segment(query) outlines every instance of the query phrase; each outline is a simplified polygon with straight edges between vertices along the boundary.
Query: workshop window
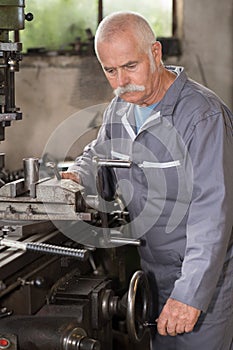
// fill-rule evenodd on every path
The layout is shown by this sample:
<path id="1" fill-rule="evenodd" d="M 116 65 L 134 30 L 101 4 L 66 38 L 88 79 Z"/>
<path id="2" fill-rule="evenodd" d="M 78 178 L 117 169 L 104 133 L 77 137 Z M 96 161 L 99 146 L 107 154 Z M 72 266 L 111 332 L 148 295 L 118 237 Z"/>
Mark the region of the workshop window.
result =
<path id="1" fill-rule="evenodd" d="M 155 0 L 147 1 L 145 6 L 145 0 L 130 0 L 124 1 L 126 0 L 115 1 L 107 0 L 103 0 L 103 15 L 105 16 L 115 11 L 119 11 L 123 9 L 126 11 L 133 11 L 138 12 L 142 15 L 145 16 L 152 26 L 157 36 L 169 37 L 172 36 L 172 10 L 173 0 Z"/>
<path id="2" fill-rule="evenodd" d="M 108 0 L 50 0 L 46 1 L 36 0 L 25 0 L 26 7 L 25 13 L 31 12 L 34 16 L 33 22 L 25 22 L 25 30 L 20 31 L 20 40 L 23 44 L 23 52 L 33 52 L 42 53 L 50 51 L 65 52 L 74 51 L 82 53 L 88 48 L 88 43 L 92 45 L 91 39 L 93 38 L 97 26 L 101 18 L 115 11 L 126 10 L 139 12 L 149 20 L 158 37 L 171 38 L 174 33 L 174 3 L 178 0 L 148 0 L 145 7 L 145 0 L 120 0 L 116 1 Z"/>
<path id="3" fill-rule="evenodd" d="M 95 30 L 97 23 L 97 11 L 98 7 L 96 1 L 84 0 L 50 0 L 46 1 L 36 0 L 25 0 L 26 7 L 25 9 L 25 13 L 31 12 L 34 17 L 33 21 L 25 23 L 25 30 L 20 32 L 20 40 L 23 44 L 23 51 L 37 52 L 41 53 L 45 50 L 56 50 L 60 51 L 67 50 L 72 50 L 72 45 L 80 38 L 81 41 L 86 41 L 86 36 L 85 29 L 89 28 L 93 31 Z"/>

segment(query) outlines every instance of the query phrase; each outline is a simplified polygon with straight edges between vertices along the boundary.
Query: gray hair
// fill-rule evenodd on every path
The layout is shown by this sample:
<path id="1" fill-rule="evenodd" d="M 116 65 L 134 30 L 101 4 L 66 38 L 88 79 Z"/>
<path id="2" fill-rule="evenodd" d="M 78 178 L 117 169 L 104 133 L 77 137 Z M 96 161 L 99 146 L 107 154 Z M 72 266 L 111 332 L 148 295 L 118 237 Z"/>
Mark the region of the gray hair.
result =
<path id="1" fill-rule="evenodd" d="M 145 51 L 148 52 L 148 49 L 150 49 L 152 44 L 156 41 L 156 36 L 147 20 L 141 15 L 135 12 L 114 12 L 108 16 L 103 19 L 100 23 L 97 29 L 95 37 L 95 52 L 98 59 L 99 59 L 98 49 L 97 47 L 99 42 L 111 42 L 114 36 L 124 33 L 128 31 L 132 31 L 137 39 L 140 47 Z"/>

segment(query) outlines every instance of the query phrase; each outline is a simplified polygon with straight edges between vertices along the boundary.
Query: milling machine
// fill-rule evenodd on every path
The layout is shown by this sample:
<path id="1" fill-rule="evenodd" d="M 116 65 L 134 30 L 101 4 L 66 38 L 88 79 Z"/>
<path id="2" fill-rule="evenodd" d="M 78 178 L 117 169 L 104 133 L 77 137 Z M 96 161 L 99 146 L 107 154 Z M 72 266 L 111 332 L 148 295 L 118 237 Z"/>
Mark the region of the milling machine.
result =
<path id="1" fill-rule="evenodd" d="M 0 190 L 0 349 L 19 350 L 116 350 L 149 348 L 149 338 L 144 322 L 148 320 L 149 298 L 149 289 L 147 280 L 143 272 L 139 270 L 136 249 L 142 242 L 124 234 L 124 224 L 128 219 L 128 214 L 118 198 L 114 198 L 107 211 L 100 195 L 84 197 L 85 189 L 80 185 L 70 180 L 61 180 L 54 164 L 46 164 L 54 169 L 55 176 L 39 178 L 38 159 L 30 158 L 24 160 L 24 177 L 8 183 L 1 181 Z M 0 141 L 4 140 L 4 130 L 14 120 L 22 119 L 22 115 L 15 105 L 14 77 L 21 59 L 21 43 L 9 40 L 9 32 L 24 29 L 24 19 L 32 20 L 32 15 L 24 13 L 24 0 L 0 0 Z M 110 160 L 95 159 L 97 166 L 115 167 L 119 166 L 130 167 L 129 162 L 115 163 Z M 4 155 L 0 154 L 0 170 L 4 169 Z"/>

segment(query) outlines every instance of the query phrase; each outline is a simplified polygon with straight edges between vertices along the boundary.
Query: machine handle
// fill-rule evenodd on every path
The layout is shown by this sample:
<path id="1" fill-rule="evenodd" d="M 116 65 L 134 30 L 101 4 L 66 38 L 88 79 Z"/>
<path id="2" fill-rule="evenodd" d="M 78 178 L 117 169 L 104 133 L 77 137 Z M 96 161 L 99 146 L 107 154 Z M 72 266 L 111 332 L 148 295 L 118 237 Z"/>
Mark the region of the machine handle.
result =
<path id="1" fill-rule="evenodd" d="M 95 155 L 92 159 L 94 163 L 96 163 L 98 167 L 104 166 L 118 168 L 130 168 L 132 166 L 132 162 L 127 160 L 123 160 L 105 159 L 101 159 L 96 156 Z"/>
<path id="2" fill-rule="evenodd" d="M 139 270 L 140 271 L 136 271 L 131 279 L 128 292 L 127 303 L 126 323 L 129 336 L 132 342 L 137 343 L 141 341 L 145 334 L 146 330 L 145 323 L 148 318 L 149 311 L 150 297 L 150 293 L 149 284 L 146 275 L 143 271 Z M 136 314 L 136 304 L 141 306 L 141 315 Z M 138 301 L 138 296 L 141 296 L 141 301 Z M 137 298 L 137 303 L 135 302 Z"/>
<path id="3" fill-rule="evenodd" d="M 59 182 L 62 178 L 60 173 L 59 172 L 58 167 L 57 169 L 57 164 L 54 162 L 48 162 L 47 161 L 46 166 L 53 169 L 54 174 L 58 181 L 59 179 Z"/>

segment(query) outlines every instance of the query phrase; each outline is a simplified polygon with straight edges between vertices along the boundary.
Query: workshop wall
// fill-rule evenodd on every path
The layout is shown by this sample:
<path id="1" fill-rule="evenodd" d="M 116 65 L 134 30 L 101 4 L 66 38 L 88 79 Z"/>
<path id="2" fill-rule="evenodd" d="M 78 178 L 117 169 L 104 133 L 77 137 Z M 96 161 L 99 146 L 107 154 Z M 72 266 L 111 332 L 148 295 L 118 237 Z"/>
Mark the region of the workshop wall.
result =
<path id="1" fill-rule="evenodd" d="M 11 127 L 6 129 L 6 139 L 1 145 L 1 152 L 6 152 L 6 168 L 14 170 L 22 167 L 22 158 L 33 156 L 41 157 L 47 151 L 57 159 L 64 160 L 64 155 L 73 157 L 81 152 L 84 145 L 95 136 L 97 127 L 101 122 L 101 117 L 106 103 L 114 96 L 95 57 L 69 56 L 25 56 L 20 66 L 20 71 L 16 76 L 16 98 L 17 104 L 23 113 L 23 120 L 12 123 Z M 189 76 L 212 89 L 232 108 L 233 80 L 232 74 L 233 68 L 233 43 L 232 20 L 233 5 L 232 0 L 195 0 L 184 0 L 183 24 L 182 33 L 182 57 L 170 57 L 165 60 L 165 64 L 175 64 L 184 66 Z"/>
<path id="2" fill-rule="evenodd" d="M 184 19 L 183 33 L 184 37 L 183 46 L 183 53 L 182 61 L 189 75 L 216 92 L 228 105 L 233 110 L 233 32 L 232 28 L 233 12 L 233 4 L 232 0 L 198 0 L 194 1 L 190 0 L 184 0 Z"/>

